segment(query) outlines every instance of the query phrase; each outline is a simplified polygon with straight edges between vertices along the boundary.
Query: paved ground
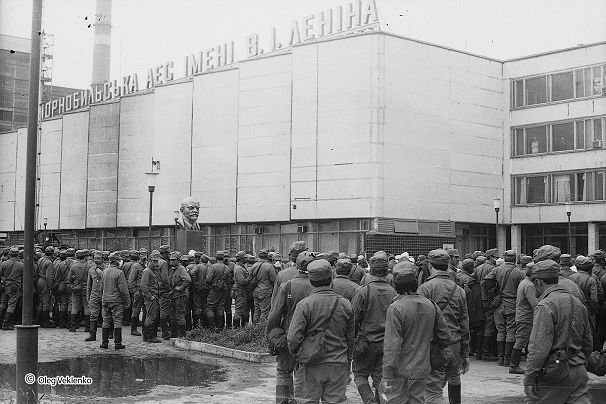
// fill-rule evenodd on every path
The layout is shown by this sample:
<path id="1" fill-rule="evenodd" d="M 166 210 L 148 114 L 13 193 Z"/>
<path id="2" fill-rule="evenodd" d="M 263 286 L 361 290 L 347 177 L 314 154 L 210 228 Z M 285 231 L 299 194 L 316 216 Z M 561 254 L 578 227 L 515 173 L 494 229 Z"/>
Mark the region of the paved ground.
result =
<path id="1" fill-rule="evenodd" d="M 273 402 L 275 364 L 254 364 L 237 361 L 230 361 L 208 355 L 175 349 L 166 342 L 159 344 L 149 344 L 141 342 L 141 337 L 133 337 L 126 326 L 124 340 L 127 349 L 120 351 L 113 350 L 112 340 L 108 352 L 99 348 L 99 342 L 83 342 L 86 335 L 81 327 L 75 334 L 63 329 L 41 329 L 39 336 L 39 363 L 62 361 L 79 376 L 83 373 L 95 378 L 103 378 L 101 385 L 121 397 L 98 397 L 98 390 L 91 395 L 87 389 L 75 386 L 68 397 L 60 395 L 55 389 L 46 392 L 41 401 L 56 403 L 94 402 L 109 403 L 121 402 L 130 403 L 239 403 L 256 404 Z M 520 403 L 523 399 L 523 389 L 520 376 L 508 374 L 494 363 L 472 361 L 470 372 L 463 377 L 463 402 L 472 404 L 489 403 L 493 404 Z M 190 374 L 194 371 L 194 377 L 207 378 L 205 386 L 176 386 L 160 385 L 150 388 L 144 395 L 136 395 L 131 386 L 147 382 L 138 378 L 135 382 L 133 374 L 118 368 L 125 363 L 144 359 L 161 358 L 174 357 L 194 361 L 194 369 L 169 368 L 162 377 L 158 379 L 156 370 L 156 380 L 175 380 L 180 378 L 179 374 Z M 0 403 L 14 401 L 14 367 L 16 351 L 15 332 L 0 331 Z M 105 359 L 121 361 L 119 366 L 114 364 L 109 373 L 93 372 L 93 366 L 87 361 L 72 358 L 94 357 L 93 363 L 99 363 Z M 606 379 L 591 375 L 591 385 L 600 390 L 600 398 L 593 399 L 595 403 L 606 403 Z M 348 387 L 349 403 L 362 403 L 353 382 Z M 209 369 L 208 373 L 195 374 Z M 146 367 L 144 374 L 149 374 Z"/>

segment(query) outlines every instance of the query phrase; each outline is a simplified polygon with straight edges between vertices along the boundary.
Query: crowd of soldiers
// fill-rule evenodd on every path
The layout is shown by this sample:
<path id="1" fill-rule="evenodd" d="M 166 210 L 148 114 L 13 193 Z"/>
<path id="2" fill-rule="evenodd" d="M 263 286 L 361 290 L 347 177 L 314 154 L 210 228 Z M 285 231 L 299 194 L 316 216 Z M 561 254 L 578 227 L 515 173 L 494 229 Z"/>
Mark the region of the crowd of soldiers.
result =
<path id="1" fill-rule="evenodd" d="M 449 403 L 461 403 L 461 375 L 469 369 L 469 356 L 485 361 L 495 361 L 513 374 L 523 374 L 527 402 L 587 402 L 587 375 L 583 366 L 590 351 L 602 349 L 606 335 L 606 256 L 600 249 L 590 257 L 563 255 L 558 248 L 548 245 L 535 250 L 532 257 L 509 250 L 502 254 L 496 249 L 466 255 L 462 261 L 456 249 L 432 251 L 415 259 L 406 253 L 396 256 L 380 251 L 371 256 L 332 252 L 312 254 L 302 242 L 294 242 L 287 258 L 263 248 L 256 256 L 241 251 L 231 257 L 227 251 L 217 251 L 213 257 L 192 250 L 184 254 L 164 246 L 152 251 L 103 251 L 48 247 L 36 251 L 34 274 L 36 322 L 43 327 L 61 327 L 73 332 L 82 325 L 89 334 L 85 341 L 95 341 L 98 327 L 102 328 L 101 348 L 107 349 L 109 339 L 114 338 L 115 349 L 122 349 L 122 325 L 130 325 L 131 333 L 150 343 L 161 342 L 160 338 L 183 337 L 187 330 L 200 326 L 217 330 L 261 322 L 266 325 L 268 345 L 277 359 L 276 402 L 343 402 L 351 374 L 364 403 L 443 402 L 443 390 L 447 386 Z M 13 247 L 2 251 L 0 320 L 3 330 L 12 330 L 19 315 L 23 273 L 22 248 Z M 564 378 L 549 381 L 551 362 L 568 364 Z M 564 356 L 552 361 L 553 353 L 564 346 Z M 526 370 L 519 365 L 522 355 L 527 354 Z M 141 316 L 142 334 L 138 330 Z"/>

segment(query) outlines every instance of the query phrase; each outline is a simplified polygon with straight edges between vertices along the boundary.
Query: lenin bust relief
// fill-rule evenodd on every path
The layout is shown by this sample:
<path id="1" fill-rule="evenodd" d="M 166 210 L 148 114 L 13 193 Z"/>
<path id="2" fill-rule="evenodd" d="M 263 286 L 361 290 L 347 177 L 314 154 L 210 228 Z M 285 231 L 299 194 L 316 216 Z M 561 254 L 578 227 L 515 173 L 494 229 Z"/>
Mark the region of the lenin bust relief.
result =
<path id="1" fill-rule="evenodd" d="M 195 197 L 189 196 L 182 201 L 180 205 L 180 213 L 179 218 L 176 222 L 180 229 L 184 230 L 195 231 L 199 231 L 200 228 L 197 222 L 198 216 L 199 216 L 200 204 L 199 200 Z"/>

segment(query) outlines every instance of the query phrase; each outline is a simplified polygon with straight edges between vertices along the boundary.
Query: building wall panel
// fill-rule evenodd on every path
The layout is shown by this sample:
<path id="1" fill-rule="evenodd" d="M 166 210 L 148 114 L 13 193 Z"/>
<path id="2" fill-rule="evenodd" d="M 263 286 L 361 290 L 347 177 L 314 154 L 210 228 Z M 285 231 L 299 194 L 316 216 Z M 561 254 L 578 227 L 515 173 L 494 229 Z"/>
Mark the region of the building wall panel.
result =
<path id="1" fill-rule="evenodd" d="M 59 214 L 60 206 L 61 158 L 62 136 L 62 118 L 53 120 L 42 122 L 39 144 L 39 171 L 37 175 L 40 179 L 38 189 L 38 196 L 39 212 L 36 225 L 37 230 L 42 228 L 43 221 L 43 217 L 48 217 L 48 223 L 47 228 L 55 230 L 60 228 Z"/>
<path id="2" fill-rule="evenodd" d="M 88 158 L 87 216 L 86 228 L 112 228 L 117 226 L 118 163 L 119 139 L 119 120 L 120 104 L 112 101 L 112 103 L 90 106 Z"/>
<path id="3" fill-rule="evenodd" d="M 151 171 L 151 162 L 153 142 L 154 120 L 154 92 L 121 98 L 120 105 L 120 126 L 117 215 L 117 226 L 122 227 L 140 227 L 148 225 L 148 200 L 149 196 L 145 172 Z"/>
<path id="4" fill-rule="evenodd" d="M 193 101 L 192 162 L 191 194 L 200 200 L 200 215 L 198 221 L 202 223 L 235 223 L 236 217 L 238 126 L 239 70 L 229 70 L 194 76 Z"/>
<path id="5" fill-rule="evenodd" d="M 14 230 L 15 222 L 15 186 L 17 162 L 17 144 L 18 132 L 14 131 L 0 134 L 0 231 L 5 232 Z"/>
<path id="6" fill-rule="evenodd" d="M 15 224 L 14 231 L 23 231 L 24 225 L 25 192 L 26 174 L 26 158 L 27 128 L 22 128 L 17 130 L 17 152 L 15 188 L 15 204 L 14 217 Z"/>
<path id="7" fill-rule="evenodd" d="M 61 229 L 82 229 L 86 227 L 86 204 L 88 161 L 88 141 L 89 111 L 63 115 L 63 137 L 61 147 L 61 175 L 60 218 Z"/>

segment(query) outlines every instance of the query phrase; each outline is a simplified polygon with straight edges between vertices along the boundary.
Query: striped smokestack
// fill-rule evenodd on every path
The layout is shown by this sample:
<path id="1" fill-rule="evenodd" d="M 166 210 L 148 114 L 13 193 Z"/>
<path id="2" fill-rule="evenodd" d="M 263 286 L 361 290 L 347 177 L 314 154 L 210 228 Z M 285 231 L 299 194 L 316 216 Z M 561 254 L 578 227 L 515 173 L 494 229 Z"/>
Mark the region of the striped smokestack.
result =
<path id="1" fill-rule="evenodd" d="M 94 45 L 93 62 L 92 81 L 91 83 L 93 88 L 102 87 L 104 83 L 110 80 L 110 56 L 111 34 L 111 12 L 112 0 L 96 0 L 96 12 L 94 26 L 95 31 L 94 36 Z"/>

